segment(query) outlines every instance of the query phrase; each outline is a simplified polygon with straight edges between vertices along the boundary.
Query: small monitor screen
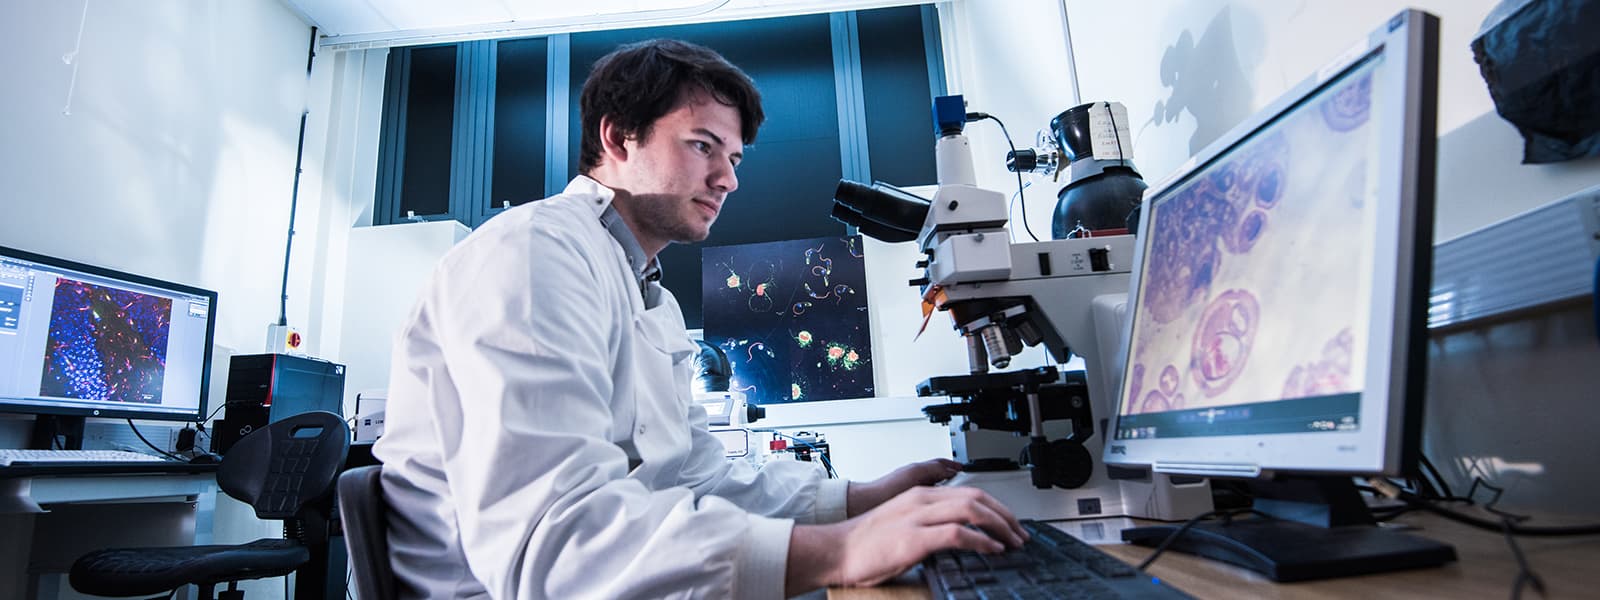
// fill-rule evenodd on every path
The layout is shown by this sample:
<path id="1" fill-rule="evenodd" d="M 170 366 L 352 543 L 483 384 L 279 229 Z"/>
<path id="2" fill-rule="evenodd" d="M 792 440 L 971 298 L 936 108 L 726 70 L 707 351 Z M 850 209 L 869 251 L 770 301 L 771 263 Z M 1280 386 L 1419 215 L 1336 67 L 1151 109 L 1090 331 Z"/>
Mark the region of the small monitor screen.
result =
<path id="1" fill-rule="evenodd" d="M 8 252 L 0 256 L 0 403 L 6 410 L 93 414 L 97 409 L 119 415 L 196 417 L 202 407 L 213 295 L 208 292 L 155 285 L 142 278 L 109 276 L 38 261 Z"/>
<path id="2" fill-rule="evenodd" d="M 1150 219 L 1144 264 L 1136 299 L 1116 439 L 1135 439 L 1358 430 L 1361 426 L 1361 392 L 1366 387 L 1377 214 L 1379 145 L 1386 117 L 1372 99 L 1382 96 L 1384 53 L 1370 56 L 1149 202 L 1145 218 Z"/>

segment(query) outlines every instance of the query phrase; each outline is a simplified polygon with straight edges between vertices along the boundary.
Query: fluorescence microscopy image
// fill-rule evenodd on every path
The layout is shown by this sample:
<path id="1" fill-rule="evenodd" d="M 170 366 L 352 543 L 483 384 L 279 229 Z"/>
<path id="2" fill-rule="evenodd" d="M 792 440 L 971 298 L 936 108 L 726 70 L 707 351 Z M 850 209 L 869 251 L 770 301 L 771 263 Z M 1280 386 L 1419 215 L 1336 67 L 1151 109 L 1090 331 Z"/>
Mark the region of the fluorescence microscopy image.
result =
<path id="1" fill-rule="evenodd" d="M 156 404 L 161 403 L 172 308 L 172 299 L 59 278 L 55 286 L 40 389 L 41 396 L 135 403 Z"/>
<path id="2" fill-rule="evenodd" d="M 874 391 L 864 263 L 859 236 L 822 238 L 703 248 L 702 255 L 704 341 L 720 346 L 732 362 L 731 390 L 744 392 L 750 402 L 762 404 L 847 399 L 871 397 Z"/>
<path id="3" fill-rule="evenodd" d="M 1381 124 L 1371 105 L 1382 58 L 1361 66 L 1212 162 L 1146 210 L 1152 221 L 1134 324 L 1134 341 L 1121 411 L 1128 414 L 1217 407 L 1359 391 L 1363 380 L 1376 222 L 1376 162 L 1373 157 Z"/>

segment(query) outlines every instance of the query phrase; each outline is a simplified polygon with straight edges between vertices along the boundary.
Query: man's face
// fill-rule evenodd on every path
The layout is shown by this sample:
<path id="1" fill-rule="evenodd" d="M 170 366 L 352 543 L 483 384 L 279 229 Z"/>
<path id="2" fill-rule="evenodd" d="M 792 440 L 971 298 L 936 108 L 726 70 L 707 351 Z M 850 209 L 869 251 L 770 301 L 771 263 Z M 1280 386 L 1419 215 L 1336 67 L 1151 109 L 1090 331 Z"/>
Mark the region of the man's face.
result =
<path id="1" fill-rule="evenodd" d="M 625 140 L 626 158 L 615 165 L 619 180 L 616 186 L 627 192 L 626 197 L 618 196 L 618 206 L 642 245 L 652 253 L 671 242 L 690 243 L 706 239 L 725 199 L 738 185 L 735 169 L 742 158 L 740 115 L 736 108 L 720 103 L 703 91 L 686 93 L 679 105 L 656 121 L 645 138 Z"/>

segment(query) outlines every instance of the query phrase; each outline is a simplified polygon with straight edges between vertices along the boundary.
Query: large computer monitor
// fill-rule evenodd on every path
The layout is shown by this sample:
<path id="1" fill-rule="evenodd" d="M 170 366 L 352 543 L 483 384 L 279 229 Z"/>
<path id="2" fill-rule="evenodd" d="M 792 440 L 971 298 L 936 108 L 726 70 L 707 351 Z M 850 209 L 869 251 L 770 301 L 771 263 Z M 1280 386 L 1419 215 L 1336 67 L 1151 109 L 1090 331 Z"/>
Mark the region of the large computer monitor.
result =
<path id="1" fill-rule="evenodd" d="M 0 412 L 39 414 L 32 446 L 80 446 L 84 417 L 103 417 L 197 421 L 205 415 L 217 294 L 211 291 L 0 246 Z"/>
<path id="2" fill-rule="evenodd" d="M 1104 457 L 1109 464 L 1150 468 L 1158 472 L 1268 481 L 1301 478 L 1321 526 L 1359 522 L 1364 511 L 1349 476 L 1410 474 L 1418 454 L 1425 373 L 1426 314 L 1432 239 L 1438 24 L 1430 14 L 1404 11 L 1298 87 L 1224 136 L 1146 194 L 1139 229 L 1118 410 Z M 1352 571 L 1275 574 L 1285 580 L 1363 572 L 1345 564 Z M 1404 566 L 1405 557 L 1384 556 L 1374 570 Z M 1306 547 L 1320 542 L 1297 532 L 1282 541 Z M 1196 543 L 1216 531 L 1192 535 Z"/>

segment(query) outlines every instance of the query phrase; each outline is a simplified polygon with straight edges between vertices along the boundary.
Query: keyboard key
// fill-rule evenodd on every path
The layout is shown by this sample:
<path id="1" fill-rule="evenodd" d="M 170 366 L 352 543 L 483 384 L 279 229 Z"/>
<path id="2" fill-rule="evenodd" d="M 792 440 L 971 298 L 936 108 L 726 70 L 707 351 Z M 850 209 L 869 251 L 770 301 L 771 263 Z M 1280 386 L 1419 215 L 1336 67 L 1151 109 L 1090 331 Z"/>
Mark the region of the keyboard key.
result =
<path id="1" fill-rule="evenodd" d="M 1088 560 L 1087 564 L 1091 570 L 1103 576 L 1115 578 L 1130 577 L 1138 574 L 1138 572 L 1130 566 L 1115 559 Z"/>
<path id="2" fill-rule="evenodd" d="M 1047 524 L 1024 520 L 1023 525 L 1032 533 L 1032 539 L 1021 548 L 998 554 L 979 554 L 971 552 L 941 552 L 924 561 L 924 573 L 937 598 L 1074 599 L 1095 600 L 1127 597 L 1150 598 L 1188 598 L 1183 593 L 1158 581 L 1153 585 L 1130 585 L 1130 578 L 1140 575 L 1140 571 L 1093 546 L 1085 543 Z"/>

